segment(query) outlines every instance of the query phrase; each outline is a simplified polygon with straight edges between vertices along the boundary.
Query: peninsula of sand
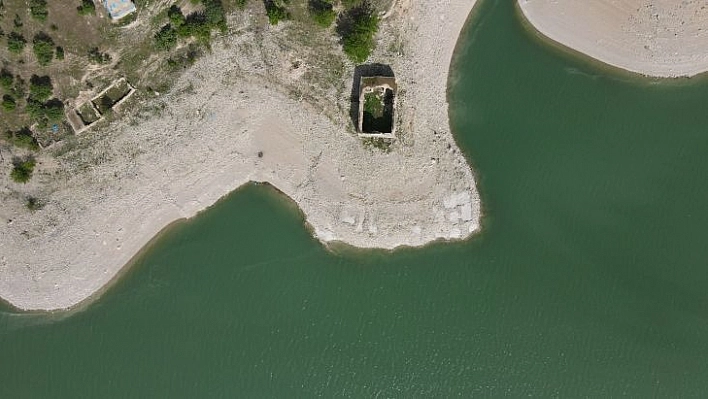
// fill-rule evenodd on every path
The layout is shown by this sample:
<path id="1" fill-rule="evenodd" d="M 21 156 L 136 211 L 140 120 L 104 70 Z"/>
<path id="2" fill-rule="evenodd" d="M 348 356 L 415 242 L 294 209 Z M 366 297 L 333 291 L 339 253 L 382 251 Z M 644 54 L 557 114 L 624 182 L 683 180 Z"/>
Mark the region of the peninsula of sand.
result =
<path id="1" fill-rule="evenodd" d="M 540 33 L 556 42 L 610 65 L 648 76 L 663 77 L 673 77 L 692 76 L 708 71 L 708 6 L 704 0 L 593 0 L 589 1 L 571 0 L 518 0 L 519 8 L 525 17 Z"/>
<path id="2" fill-rule="evenodd" d="M 304 72 L 317 70 L 276 41 L 278 26 L 226 36 L 213 46 L 213 51 L 186 71 L 170 93 L 146 105 L 142 115 L 127 117 L 105 129 L 86 132 L 71 146 L 57 147 L 54 157 L 42 157 L 38 178 L 47 186 L 45 207 L 29 213 L 20 202 L 4 204 L 0 212 L 0 298 L 23 310 L 64 310 L 96 297 L 149 241 L 173 221 L 193 216 L 248 181 L 270 183 L 297 203 L 315 236 L 324 243 L 341 242 L 357 247 L 390 249 L 402 246 L 419 246 L 437 240 L 464 239 L 480 228 L 480 202 L 472 170 L 454 140 L 449 127 L 447 96 L 448 71 L 457 39 L 476 0 L 426 1 L 398 0 L 383 18 L 376 50 L 369 61 L 388 64 L 395 73 L 399 94 L 396 109 L 398 138 L 387 152 L 367 145 L 354 133 L 348 109 L 354 64 L 346 67 L 350 75 L 341 77 L 343 90 L 323 99 L 342 106 L 329 108 L 312 105 L 298 90 Z M 233 25 L 249 24 L 246 15 Z M 259 46 L 252 46 L 258 34 Z"/>

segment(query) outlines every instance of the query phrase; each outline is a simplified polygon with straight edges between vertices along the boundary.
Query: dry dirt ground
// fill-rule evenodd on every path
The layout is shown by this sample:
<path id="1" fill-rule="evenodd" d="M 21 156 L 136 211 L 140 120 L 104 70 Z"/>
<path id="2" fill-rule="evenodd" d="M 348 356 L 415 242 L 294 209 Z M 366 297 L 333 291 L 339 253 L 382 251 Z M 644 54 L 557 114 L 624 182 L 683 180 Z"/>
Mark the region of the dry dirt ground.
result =
<path id="1" fill-rule="evenodd" d="M 248 181 L 269 182 L 297 203 L 317 238 L 326 243 L 338 241 L 360 247 L 390 248 L 422 245 L 438 239 L 463 239 L 480 229 L 480 202 L 472 172 L 449 130 L 446 96 L 448 69 L 457 39 L 475 0 L 429 1 L 397 0 L 378 33 L 378 46 L 370 61 L 390 64 L 397 77 L 400 97 L 397 106 L 399 138 L 388 152 L 365 146 L 354 133 L 349 111 L 354 66 L 342 56 L 332 35 L 323 32 L 307 35 L 307 39 L 329 44 L 330 52 L 322 52 L 323 47 L 288 40 L 303 29 L 292 22 L 269 27 L 259 9 L 237 14 L 229 22 L 231 32 L 214 43 L 213 50 L 185 72 L 170 92 L 135 105 L 133 113 L 106 127 L 65 142 L 41 157 L 37 177 L 22 192 L 43 199 L 44 208 L 28 213 L 20 196 L 7 196 L 0 213 L 0 296 L 20 309 L 66 309 L 97 295 L 147 242 L 172 221 L 194 215 Z M 19 191 L 14 183 L 3 181 L 3 185 Z"/>

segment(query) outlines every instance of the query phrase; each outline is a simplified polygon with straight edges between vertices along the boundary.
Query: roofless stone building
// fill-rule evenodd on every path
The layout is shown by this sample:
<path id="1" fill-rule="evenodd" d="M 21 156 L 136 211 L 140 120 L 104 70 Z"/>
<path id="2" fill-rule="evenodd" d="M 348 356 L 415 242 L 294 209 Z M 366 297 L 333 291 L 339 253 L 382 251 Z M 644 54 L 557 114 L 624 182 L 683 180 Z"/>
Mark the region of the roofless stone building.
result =
<path id="1" fill-rule="evenodd" d="M 394 77 L 378 76 L 361 77 L 359 88 L 358 133 L 362 137 L 395 138 L 395 125 L 394 113 L 397 90 L 396 82 Z"/>

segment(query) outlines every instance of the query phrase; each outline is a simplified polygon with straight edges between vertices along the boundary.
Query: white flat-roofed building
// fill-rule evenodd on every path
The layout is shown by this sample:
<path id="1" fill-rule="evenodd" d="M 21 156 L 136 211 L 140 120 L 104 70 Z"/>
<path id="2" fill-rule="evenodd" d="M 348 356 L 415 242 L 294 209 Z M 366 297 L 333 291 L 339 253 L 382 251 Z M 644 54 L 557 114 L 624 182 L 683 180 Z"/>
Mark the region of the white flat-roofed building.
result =
<path id="1" fill-rule="evenodd" d="M 104 6 L 113 20 L 119 20 L 132 13 L 136 11 L 135 4 L 130 0 L 102 0 Z"/>

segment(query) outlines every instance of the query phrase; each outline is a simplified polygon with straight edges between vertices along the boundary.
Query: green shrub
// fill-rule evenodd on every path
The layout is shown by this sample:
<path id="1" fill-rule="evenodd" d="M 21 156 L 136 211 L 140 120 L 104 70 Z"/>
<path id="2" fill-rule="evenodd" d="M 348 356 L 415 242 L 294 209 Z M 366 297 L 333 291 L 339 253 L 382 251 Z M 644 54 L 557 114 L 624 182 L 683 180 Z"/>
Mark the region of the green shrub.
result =
<path id="1" fill-rule="evenodd" d="M 46 0 L 30 0 L 30 13 L 32 17 L 42 22 L 46 20 L 48 15 L 47 4 Z"/>
<path id="2" fill-rule="evenodd" d="M 13 31 L 8 35 L 7 42 L 8 50 L 14 53 L 18 54 L 22 52 L 25 46 L 26 41 L 22 34 Z"/>
<path id="3" fill-rule="evenodd" d="M 29 96 L 28 101 L 41 102 L 48 100 L 51 96 L 53 92 L 53 87 L 50 76 L 42 76 L 32 75 L 30 82 L 30 92 Z"/>
<path id="4" fill-rule="evenodd" d="M 235 0 L 235 4 L 237 8 L 242 9 L 244 9 L 247 3 L 247 0 Z"/>
<path id="5" fill-rule="evenodd" d="M 55 50 L 55 56 L 57 60 L 64 60 L 65 56 L 63 48 L 61 46 L 57 46 Z"/>
<path id="6" fill-rule="evenodd" d="M 155 38 L 156 48 L 163 50 L 170 50 L 176 46 L 177 38 L 177 31 L 169 24 L 165 25 L 156 33 Z"/>
<path id="7" fill-rule="evenodd" d="M 333 5 L 327 0 L 309 0 L 308 9 L 314 21 L 319 25 L 325 28 L 331 26 L 334 21 L 336 17 L 336 13 L 333 9 Z"/>
<path id="8" fill-rule="evenodd" d="M 94 47 L 89 50 L 88 54 L 88 58 L 91 62 L 99 64 L 103 64 L 107 63 L 111 61 L 111 57 L 108 53 L 104 53 L 100 51 L 99 51 L 98 47 Z"/>
<path id="9" fill-rule="evenodd" d="M 81 15 L 85 15 L 94 14 L 95 12 L 95 6 L 93 1 L 91 0 L 82 0 L 82 4 L 76 8 L 80 16 Z"/>
<path id="10" fill-rule="evenodd" d="M 17 147 L 28 149 L 36 152 L 39 148 L 38 142 L 34 137 L 31 130 L 27 127 L 23 127 L 23 128 L 15 132 L 9 131 L 6 132 L 6 137 L 8 142 L 13 145 Z"/>
<path id="11" fill-rule="evenodd" d="M 290 14 L 284 7 L 274 0 L 264 0 L 266 11 L 269 21 L 270 25 L 275 25 L 279 22 L 283 20 L 287 20 L 291 18 Z"/>
<path id="12" fill-rule="evenodd" d="M 8 70 L 4 68 L 0 71 L 0 86 L 6 90 L 10 90 L 12 87 L 14 80 L 12 73 Z"/>
<path id="13" fill-rule="evenodd" d="M 15 78 L 15 83 L 12 89 L 12 91 L 15 96 L 16 97 L 21 98 L 25 96 L 26 92 L 26 83 L 22 78 L 21 76 L 17 75 Z"/>
<path id="14" fill-rule="evenodd" d="M 181 26 L 185 23 L 186 19 L 179 6 L 173 4 L 168 10 L 167 14 L 169 19 L 172 26 L 177 27 Z"/>
<path id="15" fill-rule="evenodd" d="M 50 64 L 54 57 L 54 52 L 55 46 L 53 41 L 50 36 L 43 32 L 39 32 L 34 36 L 33 41 L 33 51 L 40 65 L 45 66 Z"/>
<path id="16" fill-rule="evenodd" d="M 364 62 L 369 56 L 375 45 L 375 35 L 378 29 L 378 17 L 370 4 L 368 0 L 364 0 L 360 5 L 349 10 L 338 20 L 337 27 L 337 31 L 340 36 L 344 51 L 352 61 L 359 63 Z"/>
<path id="17" fill-rule="evenodd" d="M 13 160 L 13 169 L 11 172 L 11 176 L 12 180 L 18 183 L 27 183 L 31 179 L 36 163 L 33 157 L 29 156 L 24 158 L 17 158 Z"/>
<path id="18" fill-rule="evenodd" d="M 4 110 L 9 112 L 15 110 L 16 106 L 16 102 L 15 98 L 10 95 L 5 94 L 2 98 L 2 107 Z"/>

